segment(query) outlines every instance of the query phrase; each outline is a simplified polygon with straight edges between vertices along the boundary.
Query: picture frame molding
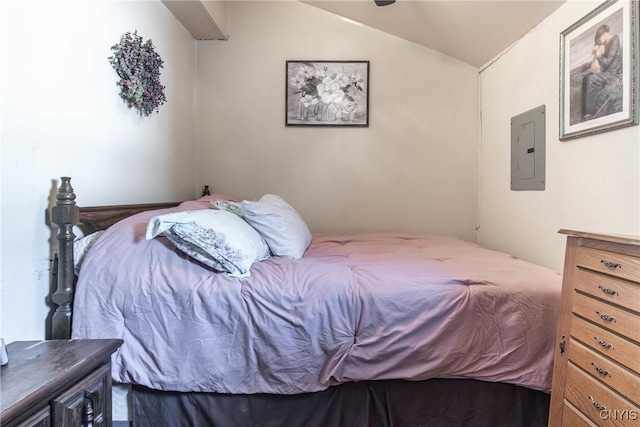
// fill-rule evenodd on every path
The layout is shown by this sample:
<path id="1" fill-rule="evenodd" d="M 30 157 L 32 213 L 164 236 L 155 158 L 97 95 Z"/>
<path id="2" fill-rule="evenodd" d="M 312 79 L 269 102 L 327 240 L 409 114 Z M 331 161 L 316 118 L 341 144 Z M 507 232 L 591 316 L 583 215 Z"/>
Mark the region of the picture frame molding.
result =
<path id="1" fill-rule="evenodd" d="M 290 127 L 369 127 L 369 97 L 370 61 L 366 60 L 286 60 L 285 67 L 285 126 Z M 319 80 L 315 80 L 307 89 L 311 91 L 309 101 L 303 103 L 301 98 L 304 93 L 305 85 L 301 89 L 292 85 L 292 78 L 296 77 L 294 73 L 294 68 L 297 64 L 311 66 L 321 73 L 322 69 L 318 70 L 317 67 L 324 67 L 331 75 L 341 63 L 347 68 L 347 73 L 354 70 L 362 80 L 360 87 L 352 80 L 351 84 L 341 87 L 345 95 L 342 103 L 323 103 L 321 94 L 315 85 Z M 337 94 L 336 101 L 341 97 Z M 330 106 L 332 111 L 327 111 Z"/>
<path id="2" fill-rule="evenodd" d="M 614 130 L 638 124 L 639 116 L 639 109 L 638 102 L 640 94 L 639 85 L 639 56 L 638 35 L 639 27 L 638 2 L 631 0 L 607 0 L 592 11 L 560 33 L 560 72 L 559 139 L 564 141 Z M 571 51 L 568 45 L 570 41 L 585 35 L 588 31 L 579 32 L 586 27 L 590 29 L 618 11 L 618 9 L 623 9 L 623 26 L 622 41 L 623 55 L 628 51 L 626 64 L 623 57 L 623 92 L 622 112 L 606 115 L 585 121 L 571 123 L 572 117 L 571 103 L 575 101 L 570 98 L 571 90 Z M 627 15 L 626 20 L 624 12 L 625 7 Z M 624 77 L 627 72 L 627 78 Z"/>

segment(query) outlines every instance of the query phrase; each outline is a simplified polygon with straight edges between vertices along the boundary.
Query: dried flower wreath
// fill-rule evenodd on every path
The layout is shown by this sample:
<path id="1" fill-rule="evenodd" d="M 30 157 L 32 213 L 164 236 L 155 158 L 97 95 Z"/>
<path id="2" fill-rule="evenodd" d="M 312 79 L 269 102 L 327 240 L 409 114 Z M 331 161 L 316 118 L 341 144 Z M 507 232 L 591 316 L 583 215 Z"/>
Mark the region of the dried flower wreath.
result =
<path id="1" fill-rule="evenodd" d="M 108 58 L 120 79 L 117 85 L 121 88 L 120 96 L 130 108 L 135 107 L 141 115 L 148 116 L 155 111 L 159 111 L 159 106 L 166 102 L 164 87 L 160 82 L 160 68 L 163 68 L 163 61 L 155 50 L 151 40 L 144 42 L 141 36 L 137 35 L 137 30 L 132 34 L 128 32 L 122 35 L 119 43 L 111 47 L 113 55 Z"/>

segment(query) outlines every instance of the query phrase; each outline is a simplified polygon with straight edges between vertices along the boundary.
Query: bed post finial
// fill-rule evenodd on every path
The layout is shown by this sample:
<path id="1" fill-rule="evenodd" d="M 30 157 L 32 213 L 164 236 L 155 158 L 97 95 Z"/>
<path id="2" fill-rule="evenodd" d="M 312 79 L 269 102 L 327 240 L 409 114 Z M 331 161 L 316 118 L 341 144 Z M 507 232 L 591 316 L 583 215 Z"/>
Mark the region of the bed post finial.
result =
<path id="1" fill-rule="evenodd" d="M 58 252 L 59 256 L 57 276 L 57 288 L 52 297 L 52 301 L 58 306 L 52 318 L 52 339 L 69 339 L 71 335 L 71 322 L 74 280 L 73 245 L 74 239 L 73 226 L 79 222 L 79 209 L 76 205 L 75 200 L 76 196 L 70 183 L 71 177 L 61 177 L 61 184 L 56 195 L 56 204 L 52 209 L 52 219 L 59 227 L 57 238 L 58 242 Z"/>

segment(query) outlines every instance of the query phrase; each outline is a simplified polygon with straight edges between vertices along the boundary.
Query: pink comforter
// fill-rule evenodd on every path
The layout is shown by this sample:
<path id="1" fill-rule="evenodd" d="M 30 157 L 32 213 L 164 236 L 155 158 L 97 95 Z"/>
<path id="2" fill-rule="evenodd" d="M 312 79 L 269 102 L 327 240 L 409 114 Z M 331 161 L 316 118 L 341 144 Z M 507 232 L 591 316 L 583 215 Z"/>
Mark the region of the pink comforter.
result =
<path id="1" fill-rule="evenodd" d="M 195 201 L 174 209 L 143 213 L 122 221 L 105 232 L 86 256 L 75 292 L 73 338 L 123 338 L 124 344 L 113 357 L 113 381 L 143 385 L 157 390 L 292 394 L 316 391 L 347 381 L 386 379 L 418 380 L 449 375 L 516 384 L 549 392 L 551 383 L 552 362 L 562 277 L 551 270 L 450 237 L 403 234 L 317 234 L 302 260 L 271 258 L 253 265 L 249 278 L 236 278 L 212 271 L 177 253 L 164 237 L 146 241 L 144 235 L 148 220 L 159 213 L 207 207 L 208 201 Z"/>

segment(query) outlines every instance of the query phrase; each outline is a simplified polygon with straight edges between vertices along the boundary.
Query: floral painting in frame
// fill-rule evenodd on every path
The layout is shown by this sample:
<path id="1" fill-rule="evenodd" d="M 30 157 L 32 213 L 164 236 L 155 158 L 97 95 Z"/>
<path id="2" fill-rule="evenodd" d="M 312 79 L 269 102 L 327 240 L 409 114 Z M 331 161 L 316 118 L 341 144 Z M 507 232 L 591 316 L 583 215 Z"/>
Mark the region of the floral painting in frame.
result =
<path id="1" fill-rule="evenodd" d="M 341 126 L 368 127 L 369 71 L 369 61 L 338 61 L 332 60 L 320 61 L 300 60 L 294 61 L 286 61 L 286 126 Z"/>
<path id="2" fill-rule="evenodd" d="M 631 0 L 608 0 L 561 33 L 560 40 L 560 140 L 567 140 L 638 124 L 638 2 Z"/>

